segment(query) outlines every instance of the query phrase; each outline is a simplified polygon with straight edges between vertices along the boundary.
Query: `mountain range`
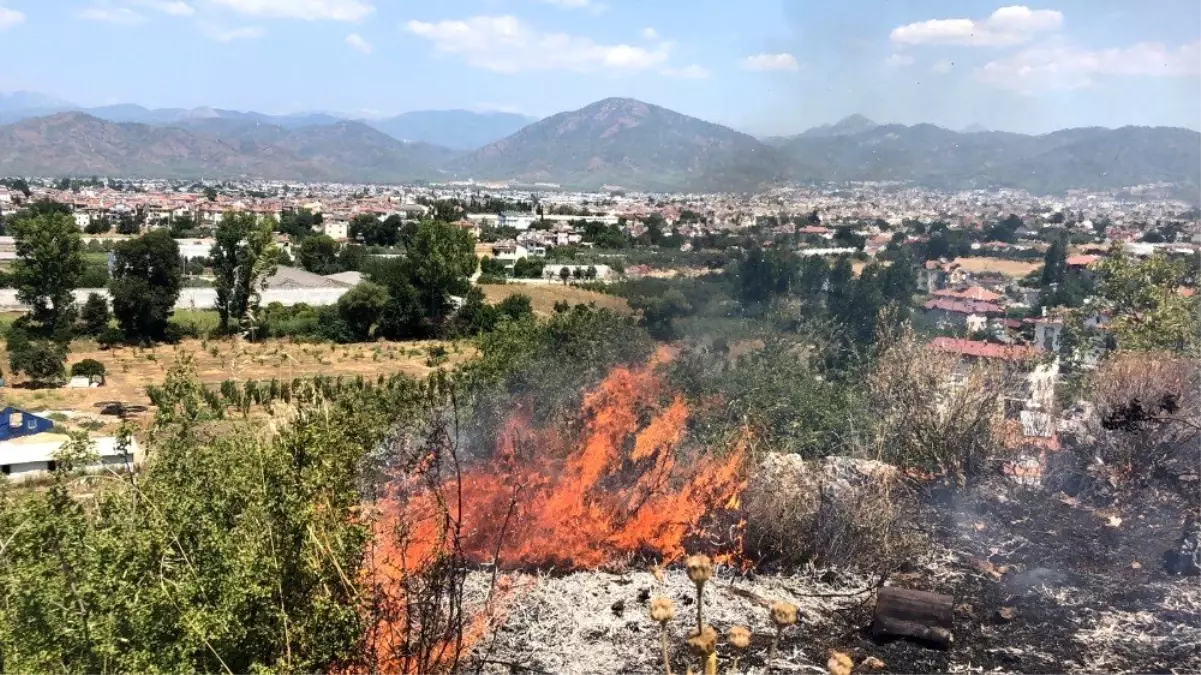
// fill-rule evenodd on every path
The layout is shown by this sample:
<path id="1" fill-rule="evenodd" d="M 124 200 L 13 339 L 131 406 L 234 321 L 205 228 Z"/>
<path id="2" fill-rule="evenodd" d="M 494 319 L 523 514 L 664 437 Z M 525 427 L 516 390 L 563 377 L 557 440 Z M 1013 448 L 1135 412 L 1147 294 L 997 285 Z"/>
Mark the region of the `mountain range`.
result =
<path id="1" fill-rule="evenodd" d="M 331 125 L 346 121 L 359 121 L 401 141 L 414 141 L 441 145 L 458 150 L 471 150 L 508 136 L 538 118 L 503 112 L 480 112 L 464 110 L 434 110 L 409 112 L 390 117 L 368 119 L 320 112 L 276 115 L 208 107 L 192 108 L 164 108 L 152 109 L 133 104 L 118 104 L 87 108 L 36 92 L 0 93 L 0 124 L 9 124 L 28 119 L 66 112 L 81 112 L 105 121 L 120 123 L 137 123 L 162 126 L 184 125 L 199 120 L 233 120 L 255 122 L 291 129 L 313 126 Z"/>
<path id="2" fill-rule="evenodd" d="M 521 184 L 548 183 L 591 190 L 610 185 L 654 191 L 749 191 L 780 182 L 899 181 L 945 189 L 1012 187 L 1048 194 L 1074 188 L 1106 189 L 1158 182 L 1176 183 L 1193 192 L 1201 185 L 1201 134 L 1187 129 L 1158 127 L 1078 128 L 1036 136 L 994 131 L 955 131 L 928 124 L 879 124 L 857 115 L 792 136 L 763 139 L 636 100 L 613 98 L 536 121 L 514 115 L 460 111 L 409 113 L 385 120 L 354 121 L 323 114 L 276 116 L 209 109 L 152 111 L 136 106 L 108 106 L 100 112 L 65 112 L 24 118 L 0 128 L 0 175 L 133 175 L 173 177 L 259 177 L 286 180 L 399 182 L 419 180 L 496 180 Z M 14 112 L 0 98 L 0 117 Z"/>

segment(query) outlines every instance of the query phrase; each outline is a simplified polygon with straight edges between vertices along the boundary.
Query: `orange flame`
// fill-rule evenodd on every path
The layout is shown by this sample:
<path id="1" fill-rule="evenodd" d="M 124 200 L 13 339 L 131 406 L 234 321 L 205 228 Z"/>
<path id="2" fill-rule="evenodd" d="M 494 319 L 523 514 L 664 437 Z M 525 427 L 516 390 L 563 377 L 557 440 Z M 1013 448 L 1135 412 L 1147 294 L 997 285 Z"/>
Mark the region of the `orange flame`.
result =
<path id="1" fill-rule="evenodd" d="M 626 563 L 633 557 L 654 557 L 669 562 L 685 555 L 685 546 L 701 537 L 715 544 L 718 562 L 735 562 L 741 540 L 741 525 L 732 527 L 728 536 L 712 538 L 704 531 L 708 515 L 737 508 L 744 485 L 745 447 L 738 445 L 726 453 L 687 455 L 681 448 L 690 411 L 682 397 L 668 391 L 654 367 L 671 356 L 662 350 L 645 367 L 614 369 L 583 401 L 581 430 L 535 429 L 519 410 L 503 425 L 494 457 L 462 472 L 460 513 L 458 483 L 444 485 L 441 491 L 421 491 L 386 512 L 377 522 L 377 541 L 388 541 L 399 526 L 407 533 L 400 547 L 379 546 L 372 562 L 376 573 L 399 580 L 407 570 L 420 569 L 447 549 L 446 518 L 459 522 L 460 547 L 468 561 L 508 568 L 531 567 L 569 569 L 592 568 Z"/>

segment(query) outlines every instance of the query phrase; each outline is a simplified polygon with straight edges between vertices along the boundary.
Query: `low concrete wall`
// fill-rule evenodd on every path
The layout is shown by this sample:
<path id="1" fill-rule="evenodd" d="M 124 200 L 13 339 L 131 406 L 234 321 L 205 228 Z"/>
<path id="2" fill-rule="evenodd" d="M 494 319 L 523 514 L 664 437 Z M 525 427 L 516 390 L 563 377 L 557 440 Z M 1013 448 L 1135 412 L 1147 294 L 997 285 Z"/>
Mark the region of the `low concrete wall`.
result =
<path id="1" fill-rule="evenodd" d="M 334 304 L 350 288 L 312 288 L 310 289 L 268 289 L 262 293 L 262 305 L 266 305 L 275 302 L 288 306 L 304 303 L 315 306 Z M 216 301 L 216 290 L 211 288 L 186 288 L 181 290 L 180 295 L 175 305 L 176 309 L 214 309 Z M 17 301 L 15 289 L 0 289 L 0 311 L 23 311 L 28 309 Z M 74 294 L 76 302 L 81 305 L 85 302 L 89 294 L 96 293 L 108 298 L 107 289 L 100 289 L 75 289 Z"/>

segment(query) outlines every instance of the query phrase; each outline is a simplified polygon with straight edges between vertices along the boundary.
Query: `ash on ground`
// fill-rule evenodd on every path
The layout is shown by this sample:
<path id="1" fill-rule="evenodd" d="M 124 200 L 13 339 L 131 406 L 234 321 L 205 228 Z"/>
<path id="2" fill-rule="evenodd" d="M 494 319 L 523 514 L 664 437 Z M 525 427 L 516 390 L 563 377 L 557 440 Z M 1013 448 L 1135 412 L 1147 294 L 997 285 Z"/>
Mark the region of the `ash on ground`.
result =
<path id="1" fill-rule="evenodd" d="M 1201 588 L 1197 577 L 1175 575 L 1164 561 L 1179 545 L 1184 519 L 1181 509 L 1164 507 L 1171 496 L 1148 491 L 1138 498 L 1101 509 L 1087 506 L 1067 495 L 1001 480 L 949 496 L 931 495 L 918 521 L 932 540 L 925 556 L 887 578 L 887 584 L 950 594 L 955 598 L 954 645 L 944 652 L 903 640 L 876 642 L 869 632 L 878 577 L 837 569 L 805 569 L 785 574 L 748 574 L 720 569 L 704 590 L 704 620 L 719 631 L 719 672 L 764 673 L 774 631 L 765 603 L 781 599 L 799 606 L 802 621 L 784 631 L 774 672 L 822 672 L 835 650 L 853 658 L 857 671 L 987 673 L 1201 672 Z M 669 625 L 673 673 L 698 668 L 683 642 L 696 624 L 695 589 L 682 568 L 669 568 L 660 582 L 649 570 L 510 575 L 493 631 L 476 644 L 465 667 L 487 673 L 663 673 L 658 626 L 649 616 L 650 599 L 664 594 L 675 603 L 675 619 Z M 753 641 L 734 670 L 726 634 L 733 624 L 751 628 Z M 491 572 L 473 572 L 468 584 L 478 599 L 491 587 Z"/>

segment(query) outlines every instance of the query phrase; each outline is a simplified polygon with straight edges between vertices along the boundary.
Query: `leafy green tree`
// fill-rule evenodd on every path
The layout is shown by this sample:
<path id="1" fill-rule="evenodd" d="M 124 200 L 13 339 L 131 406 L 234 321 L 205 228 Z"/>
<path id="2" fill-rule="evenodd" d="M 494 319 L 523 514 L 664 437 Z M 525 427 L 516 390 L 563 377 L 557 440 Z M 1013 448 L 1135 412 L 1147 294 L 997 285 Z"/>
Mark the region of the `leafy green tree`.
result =
<path id="1" fill-rule="evenodd" d="M 32 319 L 46 330 L 53 330 L 70 312 L 74 303 L 72 292 L 77 287 L 86 267 L 81 237 L 78 229 L 70 215 L 61 213 L 47 213 L 37 216 L 17 218 L 9 226 L 15 239 L 17 259 L 13 266 L 11 283 L 16 290 L 18 300 L 31 307 Z"/>
<path id="2" fill-rule="evenodd" d="M 101 216 L 92 218 L 84 228 L 84 233 L 92 235 L 106 234 L 112 230 L 112 222 L 106 217 Z"/>
<path id="3" fill-rule="evenodd" d="M 819 256 L 805 256 L 800 261 L 797 285 L 797 290 L 801 297 L 807 300 L 815 300 L 819 299 L 831 270 L 825 260 Z"/>
<path id="4" fill-rule="evenodd" d="M 534 313 L 531 298 L 527 295 L 520 293 L 516 293 L 507 297 L 498 304 L 497 308 L 500 314 L 512 320 L 520 320 L 528 317 L 532 317 Z"/>
<path id="5" fill-rule="evenodd" d="M 254 336 L 261 293 L 267 280 L 275 271 L 277 266 L 277 247 L 273 240 L 273 219 L 260 219 L 253 214 L 241 214 L 230 212 L 224 215 L 215 234 L 216 241 L 210 254 L 215 280 L 220 327 L 223 332 L 228 331 L 232 320 Z"/>
<path id="6" fill-rule="evenodd" d="M 277 228 L 280 233 L 288 235 L 293 243 L 300 242 L 306 238 L 315 235 L 314 226 L 322 222 L 321 214 L 314 214 L 305 208 L 296 212 L 288 211 L 282 214 Z"/>
<path id="7" fill-rule="evenodd" d="M 99 378 L 101 384 L 104 384 L 107 372 L 103 363 L 93 359 L 85 359 L 72 365 L 70 371 L 71 377 L 76 377 Z"/>
<path id="8" fill-rule="evenodd" d="M 358 341 L 366 341 L 371 335 L 372 330 L 380 320 L 389 302 L 388 290 L 380 285 L 367 280 L 356 285 L 340 297 L 337 303 L 338 315 Z"/>
<path id="9" fill-rule="evenodd" d="M 390 301 L 380 326 L 381 333 L 393 338 L 437 335 L 453 309 L 451 296 L 464 297 L 471 287 L 469 279 L 476 269 L 477 261 L 474 254 L 474 238 L 464 230 L 435 221 L 421 223 L 407 248 L 405 257 L 388 261 L 371 273 L 372 280 L 387 288 Z"/>
<path id="10" fill-rule="evenodd" d="M 1067 247 L 1063 237 L 1057 237 L 1049 246 L 1044 259 L 1044 265 L 1041 275 L 1041 282 L 1043 287 L 1063 283 L 1066 275 L 1066 269 Z"/>
<path id="11" fill-rule="evenodd" d="M 566 266 L 562 266 L 559 271 L 559 277 L 562 282 L 566 285 L 568 281 L 571 277 L 571 272 Z"/>
<path id="12" fill-rule="evenodd" d="M 136 238 L 122 242 L 115 247 L 112 277 L 109 283 L 109 291 L 112 298 L 113 312 L 120 327 L 130 340 L 151 341 L 165 339 L 169 320 L 179 296 L 183 278 L 183 267 L 178 245 L 167 230 L 159 229 Z"/>
<path id="13" fill-rule="evenodd" d="M 80 317 L 83 323 L 83 333 L 92 336 L 97 336 L 108 327 L 111 317 L 108 300 L 103 296 L 97 293 L 90 293 L 80 312 Z"/>
<path id="14" fill-rule="evenodd" d="M 326 275 L 342 271 L 339 267 L 338 260 L 339 246 L 331 237 L 322 234 L 308 237 L 301 242 L 298 258 L 301 265 L 304 269 L 315 274 Z"/>
<path id="15" fill-rule="evenodd" d="M 61 340 L 53 340 L 29 334 L 25 326 L 15 325 L 8 330 L 7 349 L 11 371 L 15 374 L 24 374 L 36 382 L 53 383 L 62 380 L 67 350 L 66 342 Z"/>
<path id="16" fill-rule="evenodd" d="M 740 299 L 747 304 L 764 303 L 769 302 L 775 297 L 787 294 L 792 289 L 799 266 L 797 256 L 791 251 L 778 247 L 766 250 L 756 245 L 751 247 L 737 264 L 735 270 L 735 280 Z"/>
<path id="17" fill-rule="evenodd" d="M 474 336 L 494 330 L 499 320 L 499 309 L 487 304 L 485 295 L 479 287 L 472 287 L 465 296 L 463 304 L 456 313 L 454 319 L 455 334 L 463 336 Z"/>
<path id="18" fill-rule="evenodd" d="M 666 341 L 674 340 L 678 337 L 674 321 L 692 313 L 693 307 L 682 292 L 676 288 L 672 288 L 661 295 L 641 296 L 630 299 L 630 304 L 633 309 L 641 311 L 643 324 L 650 335 L 656 339 Z"/>
<path id="19" fill-rule="evenodd" d="M 545 262 L 541 260 L 523 257 L 514 262 L 513 271 L 514 278 L 542 278 L 545 267 Z M 503 271 L 503 263 L 501 263 L 501 268 Z"/>
<path id="20" fill-rule="evenodd" d="M 338 253 L 336 266 L 338 271 L 360 271 L 362 268 L 367 258 L 365 247 L 361 245 L 350 243 L 342 245 Z"/>
<path id="21" fill-rule="evenodd" d="M 1170 259 L 1161 253 L 1140 261 L 1127 254 L 1120 243 L 1115 243 L 1097 267 L 1097 288 L 1103 307 L 1111 312 L 1110 328 L 1116 336 L 1119 348 L 1144 350 L 1163 349 L 1195 354 L 1201 346 L 1201 316 L 1197 295 L 1188 296 L 1181 292 L 1181 285 L 1187 274 L 1187 262 Z"/>
<path id="22" fill-rule="evenodd" d="M 349 226 L 349 234 L 351 238 L 368 246 L 379 246 L 384 247 L 395 246 L 400 240 L 400 233 L 402 222 L 398 216 L 394 215 L 382 220 L 372 214 L 359 214 L 354 217 Z"/>
<path id="23" fill-rule="evenodd" d="M 211 186 L 204 187 L 203 193 L 207 201 L 211 202 L 215 202 L 217 198 L 218 194 L 215 188 Z"/>

